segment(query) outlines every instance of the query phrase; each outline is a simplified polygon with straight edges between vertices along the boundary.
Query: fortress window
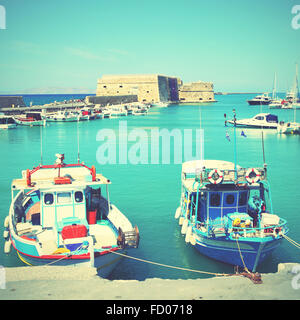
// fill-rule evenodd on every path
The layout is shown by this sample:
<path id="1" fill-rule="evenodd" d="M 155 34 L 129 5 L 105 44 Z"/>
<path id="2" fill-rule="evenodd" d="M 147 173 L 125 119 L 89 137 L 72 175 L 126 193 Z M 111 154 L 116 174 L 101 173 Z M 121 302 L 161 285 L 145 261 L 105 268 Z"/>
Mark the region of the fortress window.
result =
<path id="1" fill-rule="evenodd" d="M 107 86 L 103 86 L 103 88 L 107 88 Z"/>
<path id="2" fill-rule="evenodd" d="M 121 86 L 120 84 L 119 88 L 123 88 L 122 84 Z"/>

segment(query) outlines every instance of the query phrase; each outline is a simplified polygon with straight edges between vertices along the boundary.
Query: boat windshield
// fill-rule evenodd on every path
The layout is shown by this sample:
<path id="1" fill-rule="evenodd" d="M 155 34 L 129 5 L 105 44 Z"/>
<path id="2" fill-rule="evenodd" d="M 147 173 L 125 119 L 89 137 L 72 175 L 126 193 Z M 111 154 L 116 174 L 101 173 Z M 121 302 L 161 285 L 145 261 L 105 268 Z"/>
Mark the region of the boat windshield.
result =
<path id="1" fill-rule="evenodd" d="M 278 117 L 275 115 L 270 115 L 272 114 L 266 116 L 266 121 L 272 123 L 278 123 Z"/>

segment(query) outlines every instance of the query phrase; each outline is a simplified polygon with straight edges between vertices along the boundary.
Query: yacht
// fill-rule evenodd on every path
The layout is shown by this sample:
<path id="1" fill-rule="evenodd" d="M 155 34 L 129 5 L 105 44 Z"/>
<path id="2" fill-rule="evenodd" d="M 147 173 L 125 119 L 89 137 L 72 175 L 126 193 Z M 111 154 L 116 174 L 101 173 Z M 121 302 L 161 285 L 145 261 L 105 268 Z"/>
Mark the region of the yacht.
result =
<path id="1" fill-rule="evenodd" d="M 260 113 L 254 116 L 255 117 L 245 119 L 237 120 L 230 120 L 226 122 L 230 124 L 231 124 L 237 127 L 259 128 L 277 129 L 278 125 L 278 119 L 277 115 L 275 115 L 268 113 Z"/>
<path id="2" fill-rule="evenodd" d="M 270 104 L 272 100 L 271 97 L 269 97 L 268 93 L 265 93 L 261 95 L 258 95 L 252 99 L 248 100 L 248 104 L 251 105 L 268 105 Z"/>

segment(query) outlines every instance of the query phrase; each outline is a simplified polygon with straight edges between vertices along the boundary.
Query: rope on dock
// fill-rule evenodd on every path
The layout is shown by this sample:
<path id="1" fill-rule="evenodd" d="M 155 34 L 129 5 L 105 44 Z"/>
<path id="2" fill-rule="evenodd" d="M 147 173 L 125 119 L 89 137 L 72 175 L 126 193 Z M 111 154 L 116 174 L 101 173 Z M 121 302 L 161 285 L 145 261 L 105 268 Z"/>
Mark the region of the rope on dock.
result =
<path id="1" fill-rule="evenodd" d="M 182 267 L 173 266 L 156 262 L 151 261 L 134 257 L 124 254 L 114 251 L 110 251 L 110 252 L 127 258 L 142 262 L 160 266 L 164 267 L 169 268 L 186 271 L 194 272 L 199 273 L 212 275 L 219 276 L 231 276 L 232 274 L 219 273 L 215 273 L 211 272 L 198 270 L 190 269 Z"/>

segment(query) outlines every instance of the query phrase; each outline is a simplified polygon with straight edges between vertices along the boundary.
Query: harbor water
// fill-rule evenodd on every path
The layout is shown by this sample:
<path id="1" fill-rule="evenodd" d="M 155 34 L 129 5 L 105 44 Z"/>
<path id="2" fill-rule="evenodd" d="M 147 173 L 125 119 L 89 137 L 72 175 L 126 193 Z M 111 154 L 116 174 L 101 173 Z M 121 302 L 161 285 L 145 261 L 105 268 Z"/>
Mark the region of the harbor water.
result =
<path id="1" fill-rule="evenodd" d="M 234 108 L 238 119 L 251 117 L 261 112 L 268 112 L 278 115 L 279 120 L 294 121 L 294 110 L 282 109 L 271 110 L 266 106 L 248 106 L 246 101 L 254 95 L 238 94 L 235 95 L 217 95 L 215 103 L 196 105 L 171 105 L 166 108 L 152 107 L 146 116 L 131 116 L 89 121 L 48 124 L 44 127 L 25 127 L 19 126 L 13 130 L 0 130 L 0 148 L 1 152 L 0 163 L 0 230 L 3 234 L 3 222 L 8 213 L 11 197 L 10 187 L 12 179 L 21 178 L 21 171 L 39 165 L 41 161 L 45 164 L 54 164 L 56 153 L 65 153 L 65 163 L 77 162 L 78 142 L 79 137 L 80 160 L 85 162 L 88 166 L 95 165 L 97 173 L 101 173 L 112 181 L 110 188 L 110 200 L 128 217 L 131 222 L 139 227 L 141 239 L 139 249 L 130 252 L 136 258 L 172 266 L 218 273 L 233 273 L 233 267 L 201 255 L 190 245 L 186 244 L 174 215 L 176 209 L 179 205 L 181 164 L 173 160 L 176 147 L 171 138 L 170 151 L 170 163 L 166 164 L 161 160 L 152 164 L 150 154 L 148 163 L 136 164 L 128 161 L 124 165 L 116 156 L 116 163 L 100 163 L 99 148 L 105 141 L 99 140 L 99 131 L 106 129 L 115 132 L 117 153 L 123 142 L 119 134 L 119 121 L 126 121 L 127 130 L 140 129 L 150 134 L 152 129 L 166 129 L 171 133 L 173 129 L 192 129 L 194 151 L 200 142 L 196 137 L 195 131 L 201 127 L 204 133 L 204 158 L 234 161 L 234 143 L 233 128 L 224 126 L 224 113 L 228 121 L 232 119 Z M 290 229 L 289 237 L 300 243 L 299 179 L 300 135 L 279 135 L 276 130 L 264 129 L 262 133 L 260 129 L 237 129 L 237 164 L 247 167 L 262 167 L 265 161 L 267 165 L 274 213 L 287 220 Z M 132 279 L 143 280 L 147 278 L 182 279 L 208 277 L 199 273 L 168 268 L 145 262 L 124 258 L 111 275 L 109 279 Z M 300 263 L 299 250 L 284 239 L 282 245 L 274 251 L 270 257 L 257 268 L 258 272 L 276 272 L 278 263 L 293 262 Z M 85 95 L 28 95 L 24 97 L 25 103 L 42 104 L 76 98 L 84 98 Z M 13 249 L 9 255 L 3 253 L 4 239 L 0 238 L 0 265 L 7 267 L 24 266 Z M 128 149 L 137 142 L 128 140 Z M 163 142 L 157 146 L 162 155 Z M 300 123 L 300 109 L 295 120 Z M 151 139 L 146 147 L 151 151 Z"/>

